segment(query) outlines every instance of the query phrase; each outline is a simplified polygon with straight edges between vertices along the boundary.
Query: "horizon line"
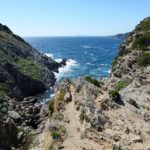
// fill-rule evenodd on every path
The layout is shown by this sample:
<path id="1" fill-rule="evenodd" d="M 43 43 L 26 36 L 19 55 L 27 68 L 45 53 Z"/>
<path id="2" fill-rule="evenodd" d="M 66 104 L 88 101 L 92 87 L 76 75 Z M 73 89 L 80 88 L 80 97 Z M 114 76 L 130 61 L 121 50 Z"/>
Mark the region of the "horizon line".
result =
<path id="1" fill-rule="evenodd" d="M 117 33 L 119 34 L 109 35 L 54 35 L 46 36 L 48 35 L 44 36 L 45 35 L 39 36 L 40 35 L 34 36 L 20 36 L 24 38 L 33 37 L 38 37 L 36 38 L 40 37 L 38 38 L 43 37 L 111 37 L 116 36 L 120 34 L 127 34 L 125 33 Z"/>

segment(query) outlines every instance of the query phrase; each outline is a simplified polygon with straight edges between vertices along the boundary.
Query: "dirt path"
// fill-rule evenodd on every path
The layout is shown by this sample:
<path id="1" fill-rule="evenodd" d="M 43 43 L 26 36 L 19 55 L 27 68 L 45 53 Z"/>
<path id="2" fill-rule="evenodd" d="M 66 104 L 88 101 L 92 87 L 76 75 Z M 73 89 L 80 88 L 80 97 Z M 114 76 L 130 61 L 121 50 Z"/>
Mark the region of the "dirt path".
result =
<path id="1" fill-rule="evenodd" d="M 86 138 L 83 138 L 84 134 L 84 123 L 82 124 L 80 123 L 79 118 L 79 111 L 76 110 L 74 104 L 74 97 L 71 98 L 73 98 L 72 102 L 68 103 L 64 112 L 64 116 L 70 120 L 70 123 L 66 123 L 65 126 L 68 132 L 68 138 L 63 142 L 62 146 L 64 146 L 64 150 L 100 150 L 104 148 L 97 143 L 96 143 L 93 141 Z M 71 86 L 72 94 L 74 89 Z"/>

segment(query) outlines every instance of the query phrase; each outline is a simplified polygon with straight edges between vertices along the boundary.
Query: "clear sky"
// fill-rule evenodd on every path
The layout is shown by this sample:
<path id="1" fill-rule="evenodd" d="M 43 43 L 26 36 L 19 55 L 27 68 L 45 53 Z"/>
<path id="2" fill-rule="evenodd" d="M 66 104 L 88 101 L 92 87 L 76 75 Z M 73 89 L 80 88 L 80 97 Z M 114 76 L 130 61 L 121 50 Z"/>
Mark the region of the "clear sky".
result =
<path id="1" fill-rule="evenodd" d="M 0 22 L 7 25 L 11 28 L 13 32 L 22 36 L 65 36 L 92 35 L 90 36 L 110 35 L 127 32 L 133 30 L 135 26 L 139 23 L 139 21 L 146 17 L 150 16 L 150 0 L 1 0 L 0 5 Z"/>

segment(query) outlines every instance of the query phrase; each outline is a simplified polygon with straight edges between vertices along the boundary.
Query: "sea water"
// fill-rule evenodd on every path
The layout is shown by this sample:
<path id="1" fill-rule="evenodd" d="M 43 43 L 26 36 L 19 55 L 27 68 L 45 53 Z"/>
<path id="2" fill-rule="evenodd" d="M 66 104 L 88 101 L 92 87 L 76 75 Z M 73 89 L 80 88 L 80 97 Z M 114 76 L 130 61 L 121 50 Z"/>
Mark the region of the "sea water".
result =
<path id="1" fill-rule="evenodd" d="M 113 59 L 117 54 L 119 49 L 119 46 L 122 41 L 121 39 L 112 37 L 26 37 L 24 39 L 40 52 L 43 53 L 59 62 L 63 59 L 61 58 L 65 58 L 69 61 L 67 61 L 67 65 L 64 67 L 59 69 L 59 73 L 55 73 L 57 80 L 60 80 L 66 78 L 73 78 L 85 76 L 91 76 L 97 78 L 97 79 L 105 77 L 108 77 L 109 74 L 111 69 L 111 63 Z M 52 90 L 50 90 L 46 92 L 45 93 L 47 99 L 52 96 L 52 92 L 49 92 Z"/>

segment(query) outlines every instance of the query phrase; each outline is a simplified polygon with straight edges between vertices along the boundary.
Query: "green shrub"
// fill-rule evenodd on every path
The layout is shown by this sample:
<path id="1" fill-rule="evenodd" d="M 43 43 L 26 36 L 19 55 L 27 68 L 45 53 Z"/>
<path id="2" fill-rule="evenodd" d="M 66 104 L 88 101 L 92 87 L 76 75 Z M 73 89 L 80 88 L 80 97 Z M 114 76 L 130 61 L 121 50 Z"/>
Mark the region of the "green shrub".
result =
<path id="1" fill-rule="evenodd" d="M 115 97 L 119 97 L 120 94 L 119 93 L 117 90 L 111 90 L 110 92 L 109 90 L 109 95 L 114 98 Z"/>
<path id="2" fill-rule="evenodd" d="M 52 115 L 53 111 L 54 113 L 54 100 L 52 98 L 51 100 L 49 100 L 48 105 L 48 109 Z"/>
<path id="3" fill-rule="evenodd" d="M 118 57 L 115 57 L 112 61 L 112 68 L 117 65 L 118 59 Z"/>
<path id="4" fill-rule="evenodd" d="M 61 91 L 58 96 L 58 101 L 64 101 L 65 92 L 63 91 Z"/>
<path id="5" fill-rule="evenodd" d="M 116 90 L 112 90 L 108 92 L 110 93 L 109 94 L 113 101 L 118 104 L 120 105 L 124 105 L 123 101 L 122 100 L 118 91 Z"/>
<path id="6" fill-rule="evenodd" d="M 85 80 L 93 84 L 98 87 L 101 87 L 101 85 L 105 84 L 101 81 L 99 81 L 89 76 L 88 76 L 84 78 L 86 79 Z"/>
<path id="7" fill-rule="evenodd" d="M 150 30 L 150 18 L 145 18 L 147 19 L 143 19 L 145 20 L 141 22 L 141 24 L 136 28 L 141 31 L 146 31 Z"/>
<path id="8" fill-rule="evenodd" d="M 130 98 L 128 102 L 132 105 L 138 109 L 139 109 L 139 107 L 135 100 L 134 100 Z"/>
<path id="9" fill-rule="evenodd" d="M 37 134 L 31 133 L 27 133 L 25 136 L 25 143 L 23 143 L 23 146 L 22 146 L 24 150 L 30 149 L 33 145 L 32 146 L 34 139 L 35 141 L 36 135 Z"/>
<path id="10" fill-rule="evenodd" d="M 132 46 L 134 49 L 137 48 L 141 49 L 142 51 L 146 51 L 148 46 L 150 45 L 150 33 L 146 33 L 136 38 L 135 41 L 134 41 Z"/>
<path id="11" fill-rule="evenodd" d="M 18 67 L 21 72 L 26 75 L 35 80 L 41 80 L 42 76 L 42 67 L 38 64 L 32 60 L 27 59 L 19 58 L 17 62 Z"/>
<path id="12" fill-rule="evenodd" d="M 131 82 L 131 80 L 129 79 L 123 79 L 125 80 L 118 81 L 116 85 L 115 86 L 115 90 L 118 91 L 119 91 L 124 88 L 128 86 Z"/>
<path id="13" fill-rule="evenodd" d="M 54 131 L 51 132 L 51 134 L 53 138 L 54 139 L 58 139 L 56 140 L 60 139 L 61 135 L 59 131 L 54 130 Z"/>
<path id="14" fill-rule="evenodd" d="M 145 53 L 143 52 L 138 56 L 137 60 L 137 64 L 141 66 L 146 66 L 150 65 L 150 53 L 146 53 L 145 51 Z"/>

